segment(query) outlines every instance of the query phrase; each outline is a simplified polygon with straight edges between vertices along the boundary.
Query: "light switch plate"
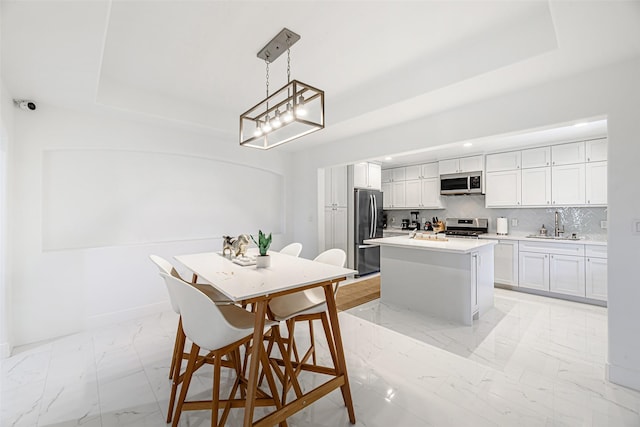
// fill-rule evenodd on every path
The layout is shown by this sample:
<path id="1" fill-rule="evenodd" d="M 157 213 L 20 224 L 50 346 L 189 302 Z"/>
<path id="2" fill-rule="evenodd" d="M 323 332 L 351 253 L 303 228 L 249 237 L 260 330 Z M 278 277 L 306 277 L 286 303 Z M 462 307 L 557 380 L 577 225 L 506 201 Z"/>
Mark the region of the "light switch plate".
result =
<path id="1" fill-rule="evenodd" d="M 601 222 L 600 220 L 600 225 L 601 229 L 607 229 L 608 227 L 608 221 L 604 220 L 602 220 Z"/>
<path id="2" fill-rule="evenodd" d="M 511 221 L 511 226 L 513 227 L 517 227 L 518 225 L 518 219 L 516 218 L 512 218 Z"/>
<path id="3" fill-rule="evenodd" d="M 634 234 L 640 235 L 640 219 L 635 219 L 634 222 Z"/>

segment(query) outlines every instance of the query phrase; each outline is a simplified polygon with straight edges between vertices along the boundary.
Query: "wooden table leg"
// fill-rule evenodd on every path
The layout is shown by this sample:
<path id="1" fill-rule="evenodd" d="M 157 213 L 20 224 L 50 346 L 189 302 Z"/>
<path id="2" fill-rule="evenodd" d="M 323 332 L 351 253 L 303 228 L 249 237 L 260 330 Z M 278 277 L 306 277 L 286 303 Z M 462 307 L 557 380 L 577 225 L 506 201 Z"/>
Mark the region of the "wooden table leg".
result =
<path id="1" fill-rule="evenodd" d="M 255 303 L 256 309 L 256 313 L 253 340 L 252 344 L 248 379 L 244 419 L 244 427 L 250 427 L 253 423 L 253 418 L 258 382 L 258 374 L 261 357 L 261 352 L 264 350 L 263 345 L 263 335 L 267 305 L 267 300 L 260 300 Z"/>
<path id="2" fill-rule="evenodd" d="M 356 422 L 349 382 L 341 335 L 338 318 L 337 308 L 333 288 L 333 284 L 329 284 L 324 286 L 328 314 L 331 325 L 336 352 L 337 360 L 337 364 L 336 369 L 339 377 L 341 374 L 344 378 L 344 383 L 341 387 L 342 392 L 348 412 L 350 422 L 353 424 Z"/>

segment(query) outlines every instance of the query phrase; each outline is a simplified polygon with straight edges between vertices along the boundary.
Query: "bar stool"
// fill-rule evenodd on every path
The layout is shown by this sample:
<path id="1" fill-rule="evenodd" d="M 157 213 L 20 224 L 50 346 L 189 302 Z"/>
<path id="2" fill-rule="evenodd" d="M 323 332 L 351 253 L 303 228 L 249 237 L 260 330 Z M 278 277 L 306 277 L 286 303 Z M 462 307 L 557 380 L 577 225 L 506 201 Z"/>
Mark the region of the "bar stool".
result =
<path id="1" fill-rule="evenodd" d="M 300 243 L 295 242 L 286 246 L 280 250 L 280 253 L 289 255 L 297 257 L 299 256 L 302 250 L 302 244 Z"/>
<path id="2" fill-rule="evenodd" d="M 183 382 L 181 388 L 175 415 L 173 419 L 173 427 L 177 427 L 183 410 L 202 410 L 209 402 L 212 415 L 211 426 L 224 426 L 233 403 L 238 403 L 234 400 L 239 388 L 244 386 L 243 371 L 239 348 L 250 342 L 254 331 L 255 315 L 235 305 L 217 305 L 200 291 L 184 281 L 166 273 L 159 273 L 165 281 L 169 292 L 177 302 L 181 316 L 185 334 L 193 343 L 191 349 Z M 198 361 L 201 348 L 209 351 L 206 362 L 214 365 L 212 401 L 185 401 L 193 374 L 203 363 Z M 266 354 L 262 353 L 262 363 L 272 396 L 268 396 L 260 390 L 257 405 L 274 405 L 279 409 L 281 405 L 274 379 L 267 360 Z M 237 375 L 228 398 L 224 400 L 220 400 L 220 375 L 224 356 L 228 357 Z M 269 328 L 277 323 L 266 320 L 265 327 Z M 218 419 L 220 404 L 224 404 L 224 411 Z"/>
<path id="3" fill-rule="evenodd" d="M 292 370 L 291 359 L 293 356 L 297 364 L 295 375 L 301 370 L 303 364 L 312 356 L 312 364 L 317 365 L 315 346 L 315 341 L 313 327 L 313 320 L 321 320 L 334 366 L 336 366 L 336 355 L 327 313 L 327 308 L 324 289 L 319 287 L 274 298 L 269 302 L 270 316 L 275 320 L 287 323 L 288 336 L 286 340 L 281 337 L 278 327 L 273 327 L 271 333 L 272 339 L 269 344 L 267 354 L 271 351 L 274 341 L 278 344 L 283 355 L 283 362 L 288 369 Z M 302 358 L 299 357 L 294 339 L 295 322 L 308 321 L 310 333 L 310 347 Z M 333 248 L 320 254 L 313 260 L 320 262 L 343 267 L 346 261 L 346 253 L 341 249 Z M 285 368 L 285 373 L 282 379 L 284 385 L 283 402 L 289 385 L 288 376 Z M 290 379 L 297 395 L 301 392 L 295 376 Z M 334 284 L 334 296 L 337 291 L 337 284 Z"/>
<path id="4" fill-rule="evenodd" d="M 176 336 L 174 342 L 174 347 L 170 366 L 169 379 L 173 380 L 171 394 L 167 416 L 167 422 L 171 422 L 176 391 L 178 385 L 182 380 L 180 376 L 182 359 L 188 359 L 188 354 L 184 353 L 185 337 L 182 325 L 182 317 L 180 316 L 176 332 Z M 234 303 L 221 293 L 211 286 L 191 283 L 190 285 L 195 287 L 199 290 L 207 295 L 215 304 L 226 305 Z M 149 255 L 150 259 L 156 264 L 160 272 L 182 280 L 176 269 L 165 259 L 157 255 Z M 173 310 L 176 314 L 180 315 L 180 311 L 177 302 L 169 291 L 170 302 Z"/>

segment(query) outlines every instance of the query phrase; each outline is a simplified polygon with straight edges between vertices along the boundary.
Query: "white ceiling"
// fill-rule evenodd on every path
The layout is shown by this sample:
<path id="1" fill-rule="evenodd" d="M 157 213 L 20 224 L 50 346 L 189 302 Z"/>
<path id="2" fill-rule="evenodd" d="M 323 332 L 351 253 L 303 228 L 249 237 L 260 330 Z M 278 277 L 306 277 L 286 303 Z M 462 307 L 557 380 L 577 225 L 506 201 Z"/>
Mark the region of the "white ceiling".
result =
<path id="1" fill-rule="evenodd" d="M 319 1 L 55 1 L 1 1 L 2 79 L 12 96 L 75 109 L 112 109 L 197 127 L 222 136 L 222 143 L 237 144 L 238 115 L 264 97 L 265 66 L 255 53 L 285 26 L 303 36 L 292 49 L 292 77 L 326 90 L 327 127 L 322 131 L 277 149 L 294 151 L 390 125 L 618 61 L 640 56 L 640 2 L 636 1 Z M 281 57 L 271 65 L 271 88 L 277 88 L 286 82 L 286 56 Z"/>

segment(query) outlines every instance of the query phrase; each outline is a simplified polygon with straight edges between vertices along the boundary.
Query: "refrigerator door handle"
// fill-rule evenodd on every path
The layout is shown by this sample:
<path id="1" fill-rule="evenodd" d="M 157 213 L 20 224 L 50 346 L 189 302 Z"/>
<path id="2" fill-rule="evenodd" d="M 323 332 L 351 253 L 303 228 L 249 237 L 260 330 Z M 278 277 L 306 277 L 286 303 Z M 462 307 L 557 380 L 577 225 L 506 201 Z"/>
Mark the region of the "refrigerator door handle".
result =
<path id="1" fill-rule="evenodd" d="M 366 244 L 361 244 L 363 245 L 358 245 L 358 249 L 364 249 L 377 247 L 380 245 Z"/>
<path id="2" fill-rule="evenodd" d="M 373 199 L 373 195 L 369 195 L 369 209 L 370 213 L 369 220 L 370 221 L 369 226 L 369 239 L 373 238 L 373 218 L 374 214 Z"/>
<path id="3" fill-rule="evenodd" d="M 377 234 L 377 224 L 378 220 L 377 213 L 377 199 L 375 195 L 372 195 L 374 208 L 374 219 L 373 217 L 374 225 L 373 238 L 375 238 Z"/>

